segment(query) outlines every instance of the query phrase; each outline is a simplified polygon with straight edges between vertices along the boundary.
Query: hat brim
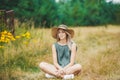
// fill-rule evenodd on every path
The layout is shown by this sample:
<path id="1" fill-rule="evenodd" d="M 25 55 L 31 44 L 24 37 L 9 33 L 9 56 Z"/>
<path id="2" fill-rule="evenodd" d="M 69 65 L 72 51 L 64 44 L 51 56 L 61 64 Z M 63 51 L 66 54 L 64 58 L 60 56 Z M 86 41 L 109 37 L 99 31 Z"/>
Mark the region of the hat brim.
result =
<path id="1" fill-rule="evenodd" d="M 53 28 L 52 29 L 52 37 L 56 39 L 57 39 L 57 33 L 58 29 L 62 29 L 68 32 L 71 36 L 72 39 L 74 36 L 74 30 L 70 29 L 57 28 L 55 27 Z"/>

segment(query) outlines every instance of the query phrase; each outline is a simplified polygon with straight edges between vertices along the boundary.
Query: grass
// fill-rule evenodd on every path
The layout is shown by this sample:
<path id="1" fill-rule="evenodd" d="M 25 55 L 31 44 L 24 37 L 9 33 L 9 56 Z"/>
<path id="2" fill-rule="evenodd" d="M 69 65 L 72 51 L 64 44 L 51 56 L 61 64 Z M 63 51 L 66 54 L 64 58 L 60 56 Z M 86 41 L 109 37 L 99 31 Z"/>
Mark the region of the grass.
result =
<path id="1" fill-rule="evenodd" d="M 82 66 L 82 71 L 80 75 L 76 76 L 74 80 L 119 80 L 120 78 L 120 53 L 120 27 L 118 26 L 117 26 L 110 25 L 106 28 L 102 26 L 96 27 L 72 27 L 73 30 L 74 28 L 75 34 L 75 35 L 73 39 L 77 44 L 78 48 L 76 59 L 76 62 L 81 64 Z M 31 33 L 31 38 L 28 40 L 18 40 L 13 43 L 8 43 L 4 48 L 0 49 L 0 80 L 49 80 L 44 77 L 44 73 L 40 70 L 38 66 L 41 61 L 45 61 L 51 63 L 52 63 L 52 59 L 51 46 L 55 41 L 51 36 L 51 29 L 43 29 L 45 28 L 37 29 L 32 28 L 28 30 L 27 30 L 19 28 L 16 29 L 16 34 L 20 34 L 25 32 L 28 31 Z M 24 41 L 29 41 L 26 43 L 24 43 Z M 57 79 L 52 79 L 55 80 Z"/>

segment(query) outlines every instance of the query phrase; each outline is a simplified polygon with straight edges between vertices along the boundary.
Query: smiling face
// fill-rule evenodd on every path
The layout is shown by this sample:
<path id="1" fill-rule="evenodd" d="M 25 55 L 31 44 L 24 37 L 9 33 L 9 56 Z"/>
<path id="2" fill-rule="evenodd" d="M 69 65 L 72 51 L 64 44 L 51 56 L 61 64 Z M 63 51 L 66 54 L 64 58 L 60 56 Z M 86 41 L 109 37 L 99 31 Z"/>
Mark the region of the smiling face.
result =
<path id="1" fill-rule="evenodd" d="M 58 31 L 58 36 L 59 40 L 61 40 L 66 39 L 67 35 L 65 31 L 66 30 L 60 29 Z"/>

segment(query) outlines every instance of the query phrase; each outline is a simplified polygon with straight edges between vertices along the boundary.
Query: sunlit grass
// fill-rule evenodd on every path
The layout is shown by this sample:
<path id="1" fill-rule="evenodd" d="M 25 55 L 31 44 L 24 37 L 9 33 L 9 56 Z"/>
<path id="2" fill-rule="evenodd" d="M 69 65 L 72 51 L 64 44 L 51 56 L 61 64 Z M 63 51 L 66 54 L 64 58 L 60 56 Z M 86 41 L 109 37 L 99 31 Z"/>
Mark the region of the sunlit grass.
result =
<path id="1" fill-rule="evenodd" d="M 75 80 L 115 80 L 120 79 L 120 53 L 120 27 L 116 26 L 112 26 L 110 25 L 106 28 L 102 26 L 96 27 L 78 27 L 72 28 L 74 27 L 71 28 L 75 30 L 75 37 L 72 39 L 77 43 L 78 49 L 76 58 L 76 62 L 81 64 L 83 68 L 81 73 L 80 75 L 75 77 Z M 30 39 L 28 36 L 29 39 L 22 39 L 18 36 L 16 36 L 17 40 L 16 42 L 11 43 L 4 45 L 4 47 L 0 49 L 0 79 L 5 80 L 31 80 L 48 80 L 44 77 L 44 73 L 39 69 L 39 66 L 38 66 L 41 61 L 45 61 L 51 63 L 52 63 L 52 57 L 51 48 L 52 44 L 56 41 L 51 37 L 51 29 L 47 29 L 41 28 L 36 29 L 32 28 L 27 30 L 25 29 L 17 28 L 16 31 L 16 35 L 19 35 L 26 36 L 21 34 L 24 33 L 27 35 L 30 35 Z M 31 33 L 29 34 L 27 33 L 25 32 L 29 31 Z M 55 80 L 57 79 L 52 79 Z"/>

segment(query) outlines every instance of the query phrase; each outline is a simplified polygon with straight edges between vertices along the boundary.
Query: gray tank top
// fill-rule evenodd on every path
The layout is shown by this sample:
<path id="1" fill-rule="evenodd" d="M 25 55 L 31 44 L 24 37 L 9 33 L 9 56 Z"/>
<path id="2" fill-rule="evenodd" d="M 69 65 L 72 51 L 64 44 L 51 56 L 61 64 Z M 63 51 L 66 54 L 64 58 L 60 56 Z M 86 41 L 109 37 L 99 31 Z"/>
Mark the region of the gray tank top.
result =
<path id="1" fill-rule="evenodd" d="M 56 42 L 55 45 L 56 50 L 57 54 L 57 59 L 58 63 L 61 67 L 65 67 L 66 65 L 70 63 L 71 53 L 70 49 L 69 49 L 68 45 L 61 45 Z"/>

